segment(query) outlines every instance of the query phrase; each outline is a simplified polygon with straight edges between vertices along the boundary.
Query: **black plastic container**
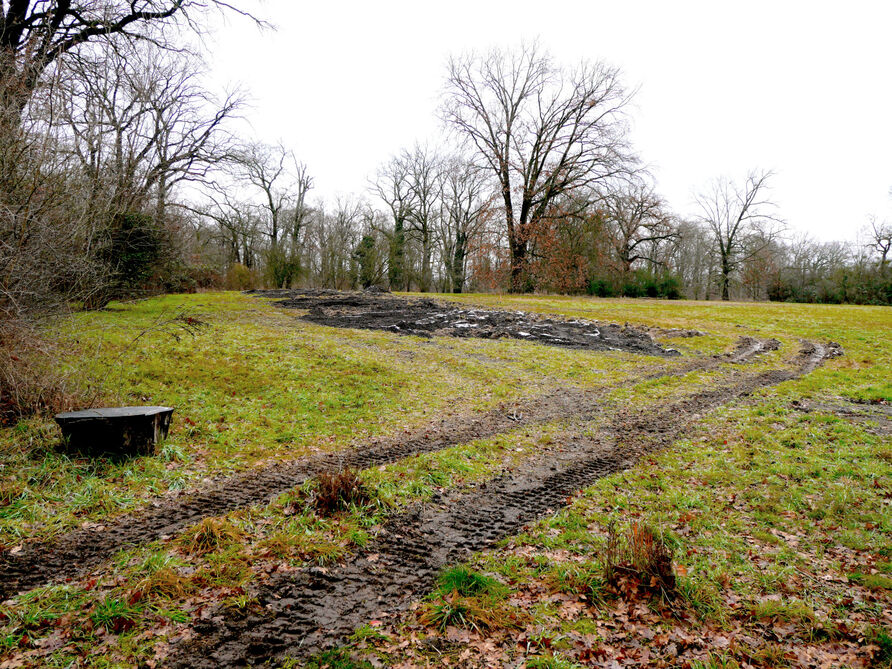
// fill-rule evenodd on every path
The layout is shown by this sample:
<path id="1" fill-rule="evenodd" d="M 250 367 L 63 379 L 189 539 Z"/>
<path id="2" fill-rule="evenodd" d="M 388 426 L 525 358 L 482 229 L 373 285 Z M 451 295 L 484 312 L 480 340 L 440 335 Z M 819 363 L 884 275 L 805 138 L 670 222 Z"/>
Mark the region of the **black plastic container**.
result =
<path id="1" fill-rule="evenodd" d="M 173 408 L 160 406 L 132 406 L 90 409 L 79 411 L 60 413 L 54 417 L 63 432 L 66 448 L 74 452 L 86 455 L 122 458 L 155 454 L 156 446 L 166 437 L 171 423 Z"/>

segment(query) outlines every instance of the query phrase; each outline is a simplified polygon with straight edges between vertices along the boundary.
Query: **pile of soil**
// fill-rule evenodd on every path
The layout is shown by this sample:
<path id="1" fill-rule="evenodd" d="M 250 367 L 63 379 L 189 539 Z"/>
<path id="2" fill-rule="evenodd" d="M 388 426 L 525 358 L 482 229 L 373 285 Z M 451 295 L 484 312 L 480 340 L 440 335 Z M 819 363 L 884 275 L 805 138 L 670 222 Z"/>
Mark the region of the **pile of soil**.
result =
<path id="1" fill-rule="evenodd" d="M 296 291 L 251 291 L 258 296 L 278 298 L 277 306 L 307 311 L 301 318 L 312 323 L 335 327 L 383 330 L 405 335 L 471 337 L 488 339 L 509 338 L 568 348 L 595 350 L 617 350 L 656 356 L 680 355 L 677 350 L 660 347 L 645 330 L 626 325 L 606 324 L 583 320 L 566 320 L 540 316 L 524 312 L 464 307 L 431 299 L 401 298 L 381 291 L 345 292 L 322 290 Z"/>

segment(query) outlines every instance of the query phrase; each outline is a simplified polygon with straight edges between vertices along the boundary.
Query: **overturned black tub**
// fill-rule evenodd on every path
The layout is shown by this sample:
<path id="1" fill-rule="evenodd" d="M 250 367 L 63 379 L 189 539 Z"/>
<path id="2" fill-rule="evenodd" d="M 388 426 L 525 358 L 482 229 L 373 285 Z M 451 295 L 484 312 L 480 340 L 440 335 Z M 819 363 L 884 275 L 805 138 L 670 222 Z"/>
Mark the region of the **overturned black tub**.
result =
<path id="1" fill-rule="evenodd" d="M 91 409 L 56 414 L 55 419 L 63 433 L 65 448 L 76 453 L 92 456 L 107 456 L 115 458 L 122 458 L 154 454 L 156 447 L 168 434 L 174 408 L 159 406 L 129 406 Z"/>

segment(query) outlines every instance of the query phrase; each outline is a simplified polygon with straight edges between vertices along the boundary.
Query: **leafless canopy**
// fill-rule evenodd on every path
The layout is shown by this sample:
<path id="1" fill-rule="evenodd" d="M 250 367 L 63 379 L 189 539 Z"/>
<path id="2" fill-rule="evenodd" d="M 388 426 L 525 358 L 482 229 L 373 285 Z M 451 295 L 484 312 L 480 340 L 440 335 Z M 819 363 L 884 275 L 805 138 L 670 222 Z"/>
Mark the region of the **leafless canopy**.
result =
<path id="1" fill-rule="evenodd" d="M 479 160 L 498 180 L 502 197 L 512 264 L 512 286 L 515 291 L 522 288 L 529 241 L 537 224 L 545 217 L 551 203 L 560 196 L 574 190 L 585 189 L 633 171 L 635 164 L 627 139 L 627 129 L 623 109 L 629 101 L 629 96 L 621 84 L 619 70 L 601 63 L 583 63 L 571 71 L 560 67 L 534 44 L 524 46 L 515 52 L 493 51 L 485 55 L 474 54 L 450 60 L 443 114 L 446 121 L 475 148 Z"/>
<path id="2" fill-rule="evenodd" d="M 784 226 L 784 221 L 775 214 L 776 206 L 769 197 L 768 183 L 773 174 L 769 171 L 750 170 L 742 186 L 726 178 L 717 178 L 707 190 L 697 196 L 696 200 L 701 212 L 700 219 L 711 233 L 719 264 L 722 299 L 729 300 L 731 276 L 739 269 L 742 262 L 755 255 L 777 238 Z"/>
<path id="3" fill-rule="evenodd" d="M 46 68 L 65 54 L 88 42 L 106 40 L 115 36 L 137 39 L 149 38 L 149 27 L 162 25 L 177 20 L 193 22 L 195 12 L 213 8 L 225 9 L 248 15 L 224 0 L 3 0 L 0 4 L 0 90 L 6 96 L 15 96 L 15 103 L 3 106 L 22 110 Z M 194 28 L 199 23 L 191 23 Z"/>
<path id="4" fill-rule="evenodd" d="M 878 254 L 880 258 L 879 263 L 881 275 L 886 276 L 889 255 L 892 250 L 892 224 L 886 221 L 879 222 L 875 217 L 870 217 L 868 235 L 869 241 L 868 246 Z"/>
<path id="5" fill-rule="evenodd" d="M 602 204 L 617 260 L 623 276 L 627 275 L 636 261 L 647 260 L 654 266 L 664 264 L 654 252 L 660 247 L 660 243 L 673 240 L 678 236 L 677 230 L 664 202 L 655 192 L 652 186 L 642 181 L 638 181 L 626 189 L 608 193 L 603 199 Z"/>

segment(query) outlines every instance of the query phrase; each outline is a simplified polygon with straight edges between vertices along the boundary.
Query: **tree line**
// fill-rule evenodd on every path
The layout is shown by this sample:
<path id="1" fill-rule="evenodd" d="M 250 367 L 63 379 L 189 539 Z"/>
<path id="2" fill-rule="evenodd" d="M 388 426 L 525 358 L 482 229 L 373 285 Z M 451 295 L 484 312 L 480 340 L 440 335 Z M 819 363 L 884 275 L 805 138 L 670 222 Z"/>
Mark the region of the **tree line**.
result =
<path id="1" fill-rule="evenodd" d="M 213 11 L 235 12 L 227 2 L 178 0 L 84 0 L 50 3 L 36 1 L 4 3 L 0 12 L 0 309 L 8 322 L 74 305 L 96 309 L 119 297 L 211 287 L 326 287 L 344 289 L 375 286 L 404 291 L 535 291 L 613 296 L 891 303 L 892 283 L 888 267 L 892 227 L 874 219 L 855 243 L 819 243 L 804 237 L 792 239 L 771 197 L 772 172 L 754 169 L 739 179 L 718 178 L 697 194 L 698 216 L 682 218 L 669 208 L 630 142 L 628 108 L 631 97 L 617 69 L 600 62 L 566 67 L 536 45 L 457 56 L 448 62 L 440 113 L 449 135 L 438 145 L 418 143 L 383 160 L 363 192 L 326 202 L 313 198 L 313 171 L 287 147 L 245 140 L 234 131 L 245 104 L 238 93 L 217 94 L 208 89 L 202 57 L 186 38 Z"/>

